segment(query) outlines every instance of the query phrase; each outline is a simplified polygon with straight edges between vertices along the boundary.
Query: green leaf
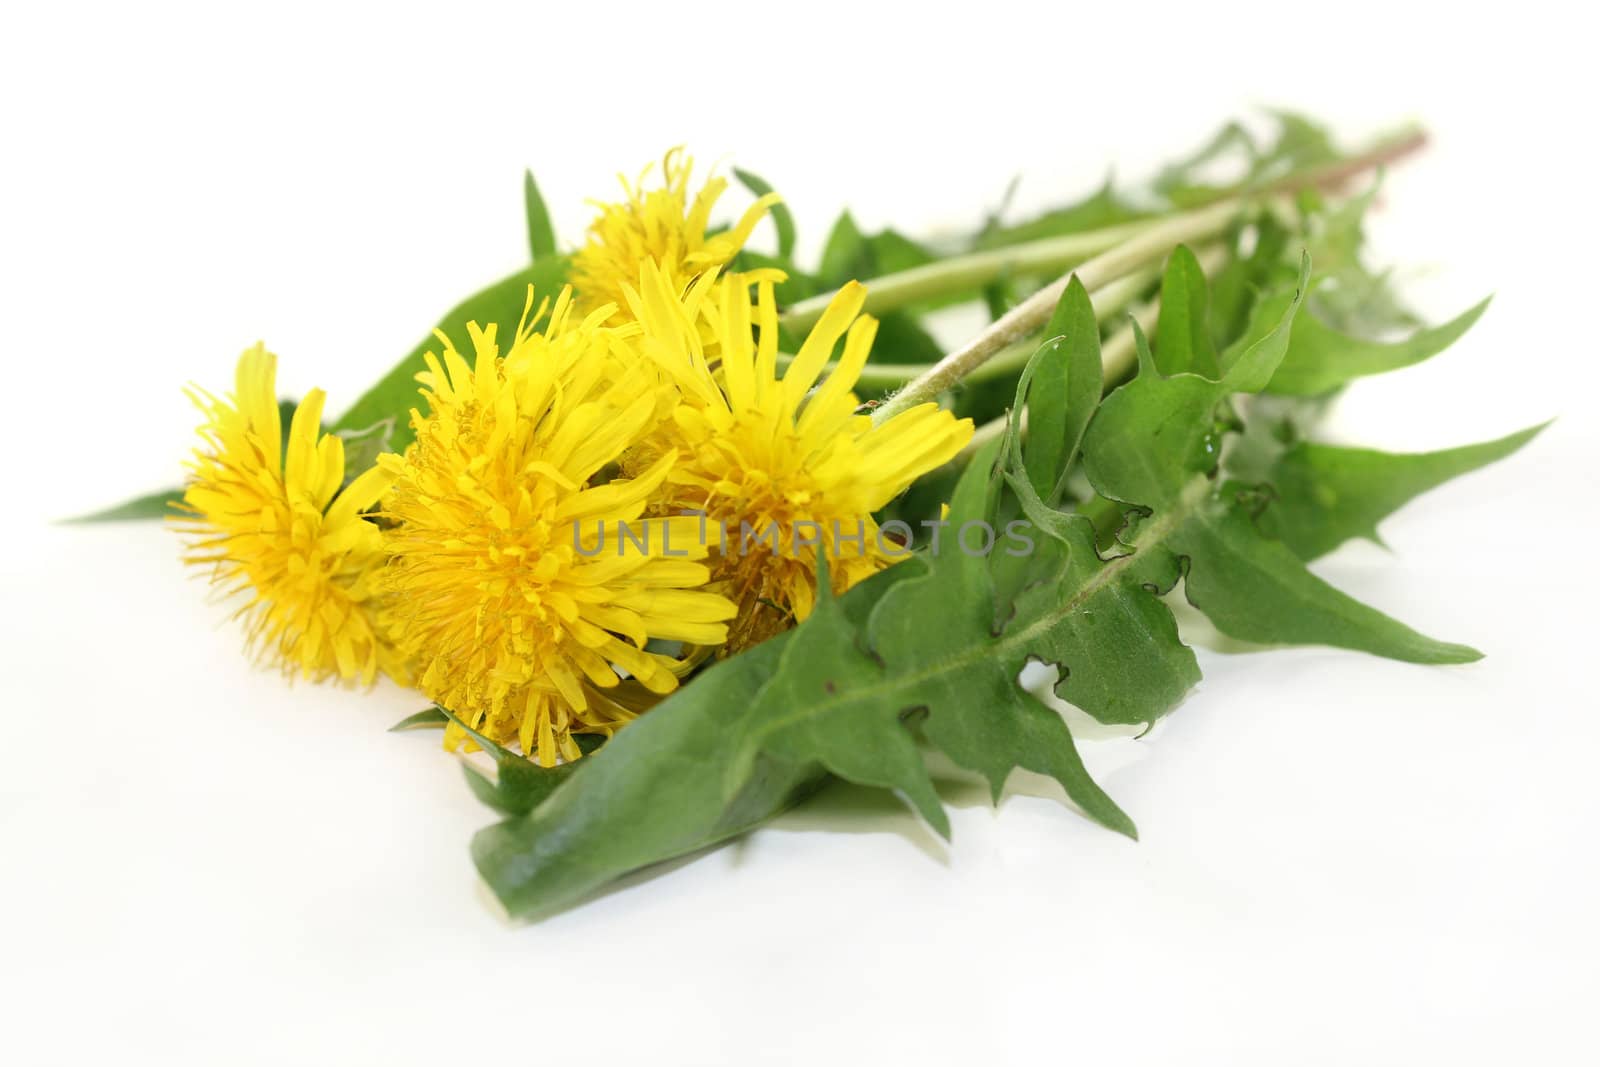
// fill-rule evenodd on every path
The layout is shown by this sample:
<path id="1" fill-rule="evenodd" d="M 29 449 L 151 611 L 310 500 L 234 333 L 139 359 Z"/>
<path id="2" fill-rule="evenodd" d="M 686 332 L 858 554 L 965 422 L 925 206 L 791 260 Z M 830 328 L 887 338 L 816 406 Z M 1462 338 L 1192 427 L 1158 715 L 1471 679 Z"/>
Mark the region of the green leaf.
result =
<path id="1" fill-rule="evenodd" d="M 1129 223 L 1150 217 L 1150 213 L 1122 200 L 1108 179 L 1096 192 L 1079 202 L 1064 207 L 1049 210 L 1017 224 L 1006 226 L 987 225 L 974 243 L 975 249 L 984 250 L 1052 237 L 1064 236 Z"/>
<path id="2" fill-rule="evenodd" d="M 1100 398 L 1103 386 L 1098 320 L 1090 298 L 1077 276 L 1072 276 L 1041 336 L 1047 339 L 1025 369 L 1017 385 L 1017 410 L 1027 410 L 1029 447 L 1025 456 L 1026 474 L 1036 493 L 1047 503 L 1055 504 L 1064 489 L 1066 473 L 1075 459 L 1080 442 Z"/>
<path id="3" fill-rule="evenodd" d="M 997 321 L 1019 302 L 1021 298 L 1016 289 L 1015 280 L 1008 271 L 983 287 L 981 297 L 991 322 Z"/>
<path id="4" fill-rule="evenodd" d="M 1045 613 L 1035 619 L 1022 609 L 1036 602 L 1019 599 L 1008 620 L 1001 618 L 988 557 L 971 553 L 962 539 L 972 525 L 988 524 L 990 471 L 997 446 L 992 445 L 972 461 L 951 502 L 948 530 L 953 542 L 927 556 L 925 572 L 897 582 L 873 608 L 859 644 L 842 616 L 831 611 L 798 631 L 745 726 L 748 746 L 796 762 L 813 758 L 849 781 L 888 786 L 908 799 L 934 827 L 947 835 L 948 826 L 926 769 L 901 717 L 926 708 L 921 727 L 926 738 L 960 765 L 983 774 L 997 799 L 1011 770 L 1020 766 L 1055 778 L 1086 813 L 1107 826 L 1134 837 L 1133 823 L 1086 774 L 1063 719 L 1017 685 L 1020 669 L 1039 653 L 1052 625 L 1077 607 L 1054 596 Z"/>
<path id="5" fill-rule="evenodd" d="M 117 505 L 95 512 L 58 521 L 62 524 L 83 524 L 118 521 L 143 521 L 161 519 L 173 514 L 172 507 L 183 500 L 184 489 L 168 489 L 133 498 Z"/>
<path id="6" fill-rule="evenodd" d="M 836 288 L 855 277 L 866 254 L 865 240 L 850 212 L 846 209 L 836 220 L 825 243 L 817 273 L 819 281 L 827 288 Z"/>
<path id="7" fill-rule="evenodd" d="M 464 339 L 466 323 L 474 321 L 482 325 L 498 322 L 506 333 L 515 328 L 523 313 L 529 285 L 534 287 L 536 299 L 555 297 L 566 282 L 569 263 L 565 256 L 551 256 L 511 275 L 468 298 L 445 315 L 436 328 L 455 339 Z M 395 450 L 402 450 L 415 438 L 408 414 L 418 402 L 418 387 L 414 376 L 426 369 L 424 353 L 440 349 L 438 339 L 430 333 L 332 425 L 334 431 L 364 430 L 387 420 L 394 420 L 390 443 Z"/>
<path id="8" fill-rule="evenodd" d="M 503 814 L 514 815 L 520 813 L 504 805 L 501 800 L 497 783 L 469 762 L 463 761 L 462 766 L 463 775 L 475 797 L 483 804 Z"/>
<path id="9" fill-rule="evenodd" d="M 629 871 L 701 849 L 741 833 L 787 807 L 816 787 L 823 776 L 819 768 L 784 766 L 769 757 L 750 769 L 749 778 L 730 789 L 719 772 L 734 760 L 735 727 L 775 665 L 791 634 L 772 639 L 738 656 L 717 663 L 682 690 L 616 735 L 601 751 L 578 762 L 565 785 L 525 815 L 484 829 L 472 839 L 472 856 L 481 875 L 512 914 L 531 918 L 561 909 Z M 868 605 L 892 571 L 851 591 L 845 601 Z"/>
<path id="10" fill-rule="evenodd" d="M 1156 191 L 1168 196 L 1181 198 L 1186 191 L 1205 188 L 1199 175 L 1204 170 L 1231 156 L 1237 156 L 1252 164 L 1258 157 L 1258 150 L 1253 137 L 1239 121 L 1229 121 L 1198 149 L 1191 154 L 1165 167 L 1157 176 L 1152 184 Z"/>
<path id="11" fill-rule="evenodd" d="M 1092 486 L 1103 495 L 1147 512 L 1128 543 L 1142 559 L 1140 570 L 1159 588 L 1181 567 L 1187 598 L 1227 635 L 1260 643 L 1327 644 L 1414 662 L 1459 664 L 1479 657 L 1473 649 L 1428 638 L 1348 597 L 1310 573 L 1289 548 L 1260 534 L 1251 519 L 1245 495 L 1216 482 L 1223 435 L 1236 424 L 1227 406 L 1231 392 L 1258 390 L 1270 381 L 1284 353 L 1298 303 L 1292 300 L 1270 330 L 1233 356 L 1220 383 L 1183 373 L 1166 379 L 1147 369 L 1103 402 L 1084 439 L 1085 468 Z M 1308 268 L 1303 262 L 1301 294 Z"/>
<path id="12" fill-rule="evenodd" d="M 868 236 L 861 231 L 849 212 L 845 210 L 836 221 L 825 244 L 817 274 L 818 281 L 827 289 L 836 288 L 851 280 L 868 279 L 933 263 L 937 257 L 922 245 L 891 229 Z M 978 290 L 974 288 L 972 295 L 977 295 Z"/>
<path id="13" fill-rule="evenodd" d="M 865 239 L 870 257 L 871 274 L 875 276 L 907 270 L 932 263 L 938 258 L 921 244 L 892 229 L 886 229 Z"/>
<path id="14" fill-rule="evenodd" d="M 1419 330 L 1406 340 L 1390 343 L 1363 340 L 1343 335 L 1310 315 L 1302 316 L 1296 323 L 1288 351 L 1268 390 L 1279 394 L 1308 396 L 1321 394 L 1340 387 L 1359 377 L 1395 370 L 1422 362 L 1450 346 L 1473 325 L 1487 308 L 1490 300 L 1486 299 L 1438 328 Z"/>
<path id="15" fill-rule="evenodd" d="M 495 760 L 496 773 L 493 779 L 463 759 L 463 772 L 470 787 L 480 801 L 503 814 L 523 815 L 532 810 L 573 774 L 583 760 L 564 763 L 551 767 L 543 767 L 493 742 L 441 707 L 432 709 L 444 724 L 455 724 Z M 594 752 L 606 742 L 604 736 L 574 735 L 574 741 L 585 754 Z M 422 720 L 428 713 L 423 711 L 391 729 L 400 729 L 413 720 Z"/>
<path id="16" fill-rule="evenodd" d="M 1193 373 L 1215 379 L 1220 372 L 1211 336 L 1207 312 L 1209 292 L 1205 273 L 1194 253 L 1186 246 L 1179 245 L 1170 256 L 1161 284 L 1159 313 L 1154 350 L 1156 365 L 1162 374 Z"/>
<path id="17" fill-rule="evenodd" d="M 1280 275 L 1291 246 L 1291 233 L 1270 211 L 1256 215 L 1231 235 L 1232 245 L 1230 257 L 1216 276 L 1210 290 L 1208 312 L 1216 348 L 1226 348 L 1242 336 L 1250 324 L 1250 315 L 1262 292 L 1279 288 Z M 1248 236 L 1249 245 L 1242 244 Z"/>
<path id="18" fill-rule="evenodd" d="M 1210 476 L 1219 462 L 1225 425 L 1216 412 L 1228 393 L 1223 385 L 1190 374 L 1164 379 L 1150 370 L 1142 370 L 1139 376 L 1106 397 L 1086 432 L 1083 446 L 1085 471 L 1093 487 L 1109 498 L 1144 508 L 1156 508 L 1175 503 L 1196 474 Z"/>
<path id="19" fill-rule="evenodd" d="M 796 228 L 793 216 L 786 203 L 779 201 L 771 207 L 770 213 L 777 231 L 779 257 L 787 260 L 792 257 L 796 241 Z M 734 167 L 733 174 L 751 192 L 758 197 L 774 192 L 772 186 L 759 176 L 749 171 Z"/>
<path id="20" fill-rule="evenodd" d="M 1064 719 L 1018 685 L 1020 669 L 1034 659 L 1063 665 L 1057 690 L 1109 722 L 1149 722 L 1168 711 L 1199 676 L 1192 653 L 1179 642 L 1171 615 L 1147 585 L 1155 573 L 1132 554 L 1105 561 L 1095 554 L 1090 522 L 1028 502 L 1040 522 L 1038 552 L 971 554 L 973 523 L 991 521 L 991 464 L 998 441 L 970 464 L 954 495 L 942 549 L 902 563 L 836 599 L 824 594 L 809 619 L 792 632 L 715 666 L 627 729 L 530 814 L 483 831 L 473 843 L 479 870 L 513 915 L 544 915 L 573 903 L 622 873 L 705 846 L 747 827 L 807 789 L 823 772 L 897 792 L 942 834 L 950 828 L 922 755 L 923 740 L 986 778 L 997 796 L 1011 770 L 1021 767 L 1054 777 L 1089 817 L 1132 837 L 1134 824 L 1086 773 Z M 1013 465 L 1006 478 L 1032 496 L 1022 467 Z"/>
<path id="21" fill-rule="evenodd" d="M 1037 661 L 1059 666 L 1056 693 L 1105 723 L 1150 723 L 1170 711 L 1199 679 L 1198 667 L 1160 596 L 1184 581 L 1186 596 L 1224 632 L 1255 642 L 1331 644 L 1417 662 L 1452 663 L 1477 657 L 1472 649 L 1430 639 L 1339 592 L 1312 574 L 1287 546 L 1262 534 L 1252 518 L 1262 494 L 1225 481 L 1218 468 L 1225 438 L 1240 427 L 1231 399 L 1267 386 L 1285 357 L 1301 302 L 1291 297 L 1227 352 L 1218 381 L 1183 372 L 1164 377 L 1146 348 L 1139 375 L 1094 406 L 1092 394 L 1073 399 L 1074 379 L 1094 353 L 1081 292 L 1068 292 L 1054 324 L 1069 352 L 1044 345 L 1028 366 L 1019 400 L 1048 431 L 1020 446 L 1016 426 L 972 461 L 955 489 L 942 542 L 837 598 L 825 595 L 798 629 L 712 667 L 626 730 L 526 812 L 478 834 L 473 855 L 486 881 L 514 915 L 543 915 L 570 905 L 624 873 L 722 841 L 787 805 L 829 774 L 894 791 L 942 834 L 950 827 L 924 760 L 924 744 L 985 777 L 996 795 L 1017 766 L 1052 776 L 1091 818 L 1131 836 L 1132 822 L 1086 773 L 1066 721 L 1016 684 L 1023 665 Z M 1083 420 L 1083 466 L 1104 510 L 1131 512 L 1135 522 L 1101 556 L 1093 516 L 1056 511 L 1038 493 L 1050 464 L 1067 465 Z M 1021 506 L 1025 550 L 965 552 L 973 522 L 995 523 Z M 1297 292 L 1305 294 L 1310 268 L 1302 256 Z M 1004 445 L 1007 462 L 995 480 L 994 451 Z M 516 810 L 496 786 L 501 810 Z"/>
<path id="22" fill-rule="evenodd" d="M 1302 560 L 1281 543 L 1265 538 L 1239 507 L 1210 507 L 1199 510 L 1171 536 L 1172 551 L 1190 561 L 1185 576 L 1185 597 L 1224 633 L 1242 640 L 1266 644 L 1319 644 L 1353 649 L 1408 662 L 1435 664 L 1467 663 L 1482 657 L 1471 647 L 1430 639 L 1376 610 L 1357 602 L 1310 573 Z"/>
<path id="23" fill-rule="evenodd" d="M 548 210 L 539 190 L 531 170 L 525 170 L 524 191 L 525 210 L 531 261 L 536 263 L 556 254 L 556 239 Z"/>
<path id="24" fill-rule="evenodd" d="M 563 763 L 547 768 L 510 753 L 503 753 L 496 761 L 496 776 L 492 780 L 467 761 L 463 761 L 463 769 L 470 787 L 481 802 L 503 814 L 519 816 L 532 811 L 575 773 L 585 760 Z M 594 752 L 605 739 L 590 735 L 574 735 L 574 739 L 585 752 Z"/>
<path id="25" fill-rule="evenodd" d="M 1171 589 L 1179 573 L 1167 560 L 1157 561 L 1160 568 L 1134 556 L 1101 557 L 1096 548 L 1096 530 L 1089 516 L 1063 514 L 1044 507 L 1025 482 L 1011 473 L 1007 478 L 1022 500 L 1024 513 L 1042 535 L 1021 578 L 1007 574 L 1006 557 L 995 561 L 1002 604 L 1013 603 L 1017 617 L 1029 619 L 1060 615 L 1057 624 L 1039 634 L 1036 657 L 1064 667 L 1054 689 L 1057 696 L 1107 724 L 1150 724 L 1172 711 L 1201 677 L 1193 651 L 1181 642 L 1172 613 L 1157 597 Z M 1062 596 L 1069 596 L 1070 611 L 1060 613 Z"/>
<path id="26" fill-rule="evenodd" d="M 1280 455 L 1267 476 L 1273 491 L 1271 501 L 1256 518 L 1259 529 L 1283 542 L 1302 560 L 1318 558 L 1351 538 L 1362 537 L 1380 543 L 1377 523 L 1415 497 L 1454 478 L 1507 457 L 1543 431 L 1545 423 L 1492 441 L 1426 453 L 1400 454 L 1301 442 Z"/>
<path id="27" fill-rule="evenodd" d="M 1272 141 L 1263 149 L 1238 122 L 1230 122 L 1194 154 L 1161 172 L 1155 187 L 1176 205 L 1185 206 L 1207 202 L 1227 193 L 1252 187 L 1291 171 L 1337 160 L 1341 155 L 1325 128 L 1300 114 L 1281 110 L 1268 112 L 1278 128 Z M 1229 171 L 1229 180 L 1221 183 L 1209 181 L 1207 175 L 1220 169 Z"/>
<path id="28" fill-rule="evenodd" d="M 435 706 L 423 710 L 406 717 L 390 727 L 388 732 L 402 732 L 414 729 L 431 728 L 442 728 L 449 724 L 450 718 L 444 711 Z"/>
<path id="29" fill-rule="evenodd" d="M 1268 113 L 1278 125 L 1277 136 L 1257 166 L 1257 174 L 1276 173 L 1336 161 L 1341 155 L 1328 130 L 1324 125 L 1304 115 L 1284 109 L 1269 109 Z"/>
<path id="30" fill-rule="evenodd" d="M 1253 332 L 1223 355 L 1221 362 L 1224 373 L 1224 385 L 1236 392 L 1258 393 L 1267 388 L 1286 358 L 1297 314 L 1308 292 L 1310 273 L 1310 258 L 1302 253 L 1297 283 L 1282 302 L 1273 302 L 1260 309 L 1254 317 L 1260 332 Z"/>

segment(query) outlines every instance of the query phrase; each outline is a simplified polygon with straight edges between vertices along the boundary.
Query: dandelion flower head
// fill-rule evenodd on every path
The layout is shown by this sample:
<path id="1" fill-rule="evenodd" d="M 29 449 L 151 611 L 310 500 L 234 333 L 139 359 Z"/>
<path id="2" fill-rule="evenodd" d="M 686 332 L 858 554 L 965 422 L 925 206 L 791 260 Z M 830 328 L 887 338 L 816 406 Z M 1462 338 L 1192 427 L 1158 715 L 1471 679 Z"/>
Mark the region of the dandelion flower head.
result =
<path id="1" fill-rule="evenodd" d="M 502 356 L 496 327 L 469 326 L 471 362 L 441 334 L 442 353 L 429 353 L 421 382 L 429 411 L 411 413 L 417 437 L 403 456 L 387 455 L 379 461 L 395 482 L 382 511 L 391 561 L 384 581 L 403 606 L 397 614 L 402 649 L 414 660 L 423 693 L 498 744 L 516 744 L 544 765 L 580 757 L 574 733 L 609 734 L 676 685 L 679 661 L 648 646 L 652 640 L 714 645 L 724 640 L 733 605 L 702 587 L 710 577 L 692 519 L 644 518 L 647 501 L 661 488 L 677 457 L 668 451 L 636 476 L 600 481 L 659 416 L 656 378 L 617 370 L 617 352 L 629 333 L 603 326 L 613 309 L 603 306 L 578 321 L 570 296 L 564 292 L 542 330 L 523 322 Z M 453 747 L 466 739 L 453 727 L 445 740 Z"/>
<path id="2" fill-rule="evenodd" d="M 682 401 L 641 450 L 646 457 L 671 452 L 679 457 L 666 474 L 665 512 L 702 512 L 719 527 L 713 564 L 719 589 L 740 607 L 730 633 L 729 650 L 746 647 L 809 615 L 815 600 L 818 547 L 828 556 L 834 591 L 841 591 L 894 562 L 902 553 L 891 550 L 872 516 L 918 478 L 953 458 L 970 439 L 974 427 L 933 403 L 916 406 L 876 426 L 851 392 L 871 351 L 877 321 L 861 314 L 866 288 L 853 282 L 840 291 L 785 368 L 781 368 L 773 281 L 757 281 L 754 301 L 748 284 L 721 284 L 708 272 L 680 296 L 669 273 L 647 265 L 627 299 L 643 330 L 631 343 L 680 391 Z M 710 345 L 702 337 L 707 320 L 716 326 Z M 829 362 L 842 337 L 844 346 L 836 364 Z"/>
<path id="3" fill-rule="evenodd" d="M 730 229 L 710 233 L 712 209 L 729 184 L 723 177 L 710 178 L 691 199 L 689 185 L 693 162 L 678 148 L 667 153 L 661 165 L 661 185 L 647 188 L 653 168 L 647 168 L 634 183 L 621 178 L 625 196 L 621 202 L 596 204 L 600 211 L 588 230 L 586 243 L 573 257 L 573 279 L 583 307 L 589 310 L 610 302 L 623 316 L 628 312 L 625 291 L 637 284 L 642 264 L 655 263 L 679 293 L 699 274 L 724 268 L 744 246 L 756 226 L 779 197 L 769 193 L 756 200 Z"/>
<path id="4" fill-rule="evenodd" d="M 375 580 L 384 560 L 379 528 L 365 515 L 389 485 L 389 473 L 369 469 L 345 486 L 344 447 L 340 437 L 321 433 L 324 392 L 313 389 L 294 411 L 285 444 L 275 389 L 276 357 L 259 344 L 239 357 L 233 397 L 223 400 L 196 389 L 190 396 L 206 415 L 201 444 L 188 464 L 191 477 L 174 521 L 191 539 L 187 562 L 210 568 L 214 583 L 250 599 L 238 610 L 245 621 L 248 642 L 260 657 L 306 679 L 372 683 L 380 669 L 401 677 L 404 668 L 384 636 L 386 624 Z"/>

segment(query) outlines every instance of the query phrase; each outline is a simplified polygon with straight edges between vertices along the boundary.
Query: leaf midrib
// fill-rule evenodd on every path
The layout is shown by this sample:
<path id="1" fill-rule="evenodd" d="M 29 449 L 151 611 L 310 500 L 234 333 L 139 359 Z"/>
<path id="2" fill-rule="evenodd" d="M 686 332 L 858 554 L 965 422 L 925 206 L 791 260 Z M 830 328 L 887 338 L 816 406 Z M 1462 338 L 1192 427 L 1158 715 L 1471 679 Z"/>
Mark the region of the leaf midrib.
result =
<path id="1" fill-rule="evenodd" d="M 1196 507 L 1209 496 L 1213 485 L 1211 477 L 1203 474 L 1190 479 L 1173 498 L 1173 505 L 1141 529 L 1127 553 L 1109 560 L 1055 610 L 1046 613 L 1020 629 L 1003 633 L 991 647 L 975 644 L 969 652 L 940 661 L 938 665 L 927 670 L 892 675 L 814 703 L 787 715 L 766 720 L 747 735 L 748 754 L 760 750 L 766 736 L 815 715 L 820 715 L 840 705 L 884 694 L 902 687 L 915 686 L 994 657 L 996 646 L 1001 650 L 1027 644 L 1068 617 L 1146 553 L 1158 545 L 1188 519 Z"/>

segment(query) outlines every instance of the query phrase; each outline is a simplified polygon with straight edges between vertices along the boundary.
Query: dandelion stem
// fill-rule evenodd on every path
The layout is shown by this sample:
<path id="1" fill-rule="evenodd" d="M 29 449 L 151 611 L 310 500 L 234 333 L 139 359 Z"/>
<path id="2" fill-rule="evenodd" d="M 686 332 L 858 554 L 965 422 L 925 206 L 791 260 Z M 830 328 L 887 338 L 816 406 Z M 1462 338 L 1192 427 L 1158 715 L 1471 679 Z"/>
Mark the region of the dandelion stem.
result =
<path id="1" fill-rule="evenodd" d="M 1167 215 L 949 257 L 924 265 L 866 280 L 868 291 L 864 312 L 876 315 L 922 300 L 969 292 L 1009 273 L 1034 275 L 1058 273 L 1164 222 Z M 1375 143 L 1369 150 L 1350 157 L 1288 173 L 1266 181 L 1246 182 L 1215 190 L 1210 196 L 1191 205 L 1197 208 L 1218 202 L 1309 189 L 1337 190 L 1351 179 L 1409 155 L 1424 146 L 1427 138 L 1420 128 L 1409 127 Z M 798 302 L 786 309 L 780 319 L 792 332 L 803 332 L 816 322 L 838 291 L 830 291 Z"/>
<path id="2" fill-rule="evenodd" d="M 1176 245 L 1210 236 L 1224 229 L 1244 204 L 1236 198 L 1172 217 L 1084 263 L 1020 303 L 963 346 L 955 350 L 876 409 L 872 418 L 880 423 L 916 405 L 931 401 L 1008 347 L 1037 331 L 1048 319 L 1072 276 L 1076 275 L 1090 294 L 1169 252 Z"/>
<path id="3" fill-rule="evenodd" d="M 864 313 L 879 314 L 920 300 L 969 291 L 1008 273 L 1034 275 L 1053 274 L 1110 249 L 1159 222 L 1158 218 L 1027 242 L 1001 248 L 953 256 L 928 264 L 869 280 Z M 782 314 L 782 323 L 793 332 L 804 332 L 819 319 L 837 292 L 832 291 L 795 303 Z"/>
<path id="4" fill-rule="evenodd" d="M 1102 364 L 1108 385 L 1116 382 L 1127 375 L 1135 360 L 1135 335 L 1130 321 L 1109 336 L 1102 346 Z M 969 442 L 951 463 L 960 463 L 968 459 L 984 446 L 1005 432 L 1011 414 L 1007 413 L 978 426 Z M 1159 308 L 1158 300 L 1149 300 L 1130 313 L 1129 319 L 1138 321 L 1140 328 L 1148 333 L 1153 328 Z M 1026 411 L 1017 414 L 1022 421 L 1022 430 L 1026 433 Z"/>
<path id="5" fill-rule="evenodd" d="M 1073 274 L 1091 292 L 1166 254 L 1177 245 L 1219 234 L 1246 206 L 1272 204 L 1297 191 L 1312 188 L 1337 189 L 1356 176 L 1414 152 L 1425 144 L 1425 136 L 1419 129 L 1382 141 L 1367 152 L 1336 162 L 1288 174 L 1202 207 L 1167 217 L 1089 259 L 1021 303 L 879 406 L 872 417 L 880 423 L 907 409 L 932 400 L 1011 345 L 1037 330 L 1048 318 Z"/>
<path id="6" fill-rule="evenodd" d="M 1120 310 L 1126 307 L 1156 279 L 1157 271 L 1151 267 L 1112 282 L 1095 294 L 1094 304 L 1101 322 L 1105 322 Z M 874 363 L 869 361 L 863 368 L 857 380 L 858 390 L 871 392 L 900 386 L 930 371 L 936 365 L 931 363 Z M 1030 338 L 1011 345 L 966 378 L 970 382 L 978 382 L 1005 376 L 1020 370 L 1037 346 Z M 778 353 L 779 367 L 786 366 L 795 357 L 788 353 Z M 822 371 L 820 377 L 826 377 L 838 364 L 833 360 Z"/>
<path id="7" fill-rule="evenodd" d="M 1128 320 L 1107 338 L 1101 347 L 1101 356 L 1103 379 L 1108 388 L 1131 376 L 1136 362 L 1136 342 L 1132 322 L 1137 321 L 1139 328 L 1147 334 L 1154 331 L 1159 310 L 1159 299 L 1152 298 L 1130 312 Z M 960 463 L 969 458 L 990 441 L 1004 433 L 1010 416 L 1009 412 L 978 426 L 971 439 L 952 463 Z M 1223 263 L 1224 255 L 1220 246 L 1199 253 L 1200 268 L 1208 276 L 1213 276 Z M 1027 432 L 1026 411 L 1017 412 L 1022 432 Z M 1096 309 L 1102 321 L 1110 316 L 1110 309 L 1102 311 L 1100 303 L 1096 301 Z M 1028 344 L 1028 357 L 1037 346 Z"/>

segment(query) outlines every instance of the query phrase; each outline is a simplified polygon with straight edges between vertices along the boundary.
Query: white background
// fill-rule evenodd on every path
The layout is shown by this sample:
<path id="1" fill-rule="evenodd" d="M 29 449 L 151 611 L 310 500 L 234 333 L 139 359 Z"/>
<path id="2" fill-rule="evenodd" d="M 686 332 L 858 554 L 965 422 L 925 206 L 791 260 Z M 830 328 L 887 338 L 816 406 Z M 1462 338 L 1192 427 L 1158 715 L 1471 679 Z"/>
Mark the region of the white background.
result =
<path id="1" fill-rule="evenodd" d="M 1594 695 L 1596 380 L 1592 35 L 1535 3 L 1491 15 L 1399 5 L 1015 5 L 991 2 L 943 15 L 928 5 L 593 5 L 438 6 L 427 19 L 384 8 L 34 4 L 0 15 L 0 298 L 6 311 L 0 670 L 0 1059 L 8 1063 L 1262 1063 L 1595 1063 L 1599 943 L 1595 857 L 1600 706 Z M 1384 528 L 1394 553 L 1355 544 L 1318 565 L 1324 576 L 1428 632 L 1485 649 L 1481 664 L 1434 670 L 1319 649 L 1232 656 L 1201 648 L 1206 680 L 1180 712 L 1146 739 L 1086 743 L 1091 767 L 1143 830 L 1137 846 L 1092 826 L 1030 780 L 995 808 L 953 785 L 955 843 L 947 849 L 894 804 L 842 790 L 735 845 L 530 928 L 503 924 L 475 880 L 465 846 L 489 819 L 430 736 L 382 732 L 421 703 L 413 694 L 288 687 L 244 664 L 238 633 L 177 563 L 177 538 L 154 525 L 61 529 L 47 521 L 174 481 L 195 420 L 181 385 L 228 386 L 236 353 L 261 337 L 280 354 L 285 392 L 323 385 L 341 409 L 458 298 L 522 262 L 521 168 L 535 168 L 566 242 L 580 236 L 589 199 L 673 144 L 768 175 L 789 197 L 812 250 L 839 206 L 918 232 L 973 223 L 1019 172 L 1029 205 L 1087 191 L 1111 164 L 1133 179 L 1258 103 L 1306 108 L 1354 139 L 1415 116 L 1435 131 L 1433 152 L 1393 175 L 1373 234 L 1381 257 L 1420 270 L 1407 291 L 1435 318 L 1498 292 L 1481 325 L 1436 362 L 1351 389 L 1329 431 L 1341 440 L 1415 449 L 1493 437 L 1556 414 L 1562 420 L 1515 459 L 1427 496 Z"/>

